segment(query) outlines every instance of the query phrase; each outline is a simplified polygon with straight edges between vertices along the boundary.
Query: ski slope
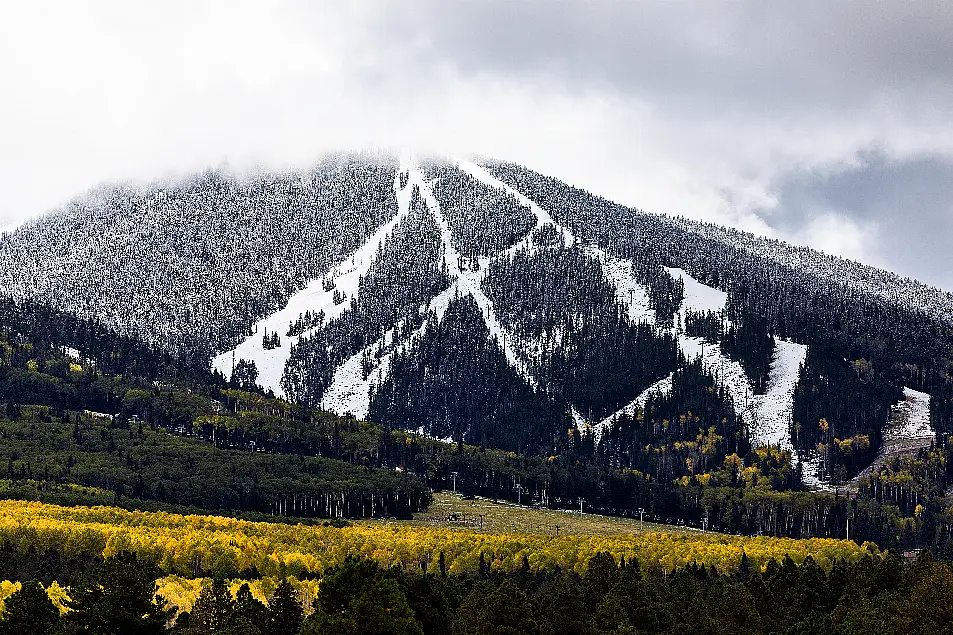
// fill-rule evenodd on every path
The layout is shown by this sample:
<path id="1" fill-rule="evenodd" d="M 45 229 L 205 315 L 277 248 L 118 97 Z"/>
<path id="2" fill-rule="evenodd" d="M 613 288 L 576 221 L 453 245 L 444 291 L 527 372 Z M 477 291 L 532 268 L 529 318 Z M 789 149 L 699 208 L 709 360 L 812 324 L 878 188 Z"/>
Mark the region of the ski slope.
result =
<path id="1" fill-rule="evenodd" d="M 768 380 L 766 395 L 756 395 L 742 365 L 723 354 L 719 345 L 699 337 L 692 337 L 677 329 L 672 329 L 683 355 L 690 360 L 699 359 L 705 371 L 714 377 L 717 384 L 725 389 L 746 426 L 755 445 L 770 445 L 793 451 L 790 431 L 794 394 L 802 364 L 806 358 L 807 346 L 775 338 L 775 349 Z M 680 323 L 684 324 L 687 311 L 721 313 L 727 306 L 727 293 L 700 282 L 682 269 L 665 267 L 666 271 L 674 278 L 681 279 L 684 285 L 683 303 L 679 309 Z M 630 262 L 628 268 L 613 262 L 609 278 L 620 292 L 619 297 L 628 308 L 630 317 L 634 321 L 654 322 L 654 312 L 650 314 L 647 308 L 647 292 L 634 280 Z M 595 426 L 601 435 L 611 421 L 611 416 Z M 637 288 L 644 294 L 644 302 L 636 293 L 631 300 L 627 291 Z M 637 405 L 633 402 L 621 410 L 633 413 Z"/>
<path id="2" fill-rule="evenodd" d="M 311 329 L 300 336 L 287 336 L 288 326 L 304 312 L 324 312 L 326 322 L 338 318 L 358 292 L 361 277 L 366 274 L 384 240 L 410 212 L 412 193 L 416 186 L 440 230 L 445 263 L 452 285 L 420 309 L 432 311 L 440 319 L 454 295 L 470 295 L 480 308 L 490 336 L 496 339 L 510 366 L 533 388 L 538 384 L 526 365 L 540 353 L 538 343 L 521 341 L 500 322 L 492 302 L 481 287 L 490 259 L 483 258 L 478 269 L 461 268 L 451 229 L 429 184 L 412 154 L 404 152 L 393 182 L 398 212 L 367 239 L 353 254 L 332 268 L 324 278 L 334 282 L 334 287 L 326 292 L 322 279 L 312 280 L 280 310 L 256 323 L 254 333 L 232 350 L 215 357 L 212 365 L 229 377 L 236 359 L 254 360 L 259 373 L 258 384 L 282 396 L 281 380 L 292 346 L 315 331 Z M 741 365 L 722 354 L 719 346 L 675 329 L 664 329 L 675 336 L 686 359 L 700 359 L 703 366 L 727 392 L 756 442 L 790 448 L 789 425 L 794 387 L 805 350 L 801 345 L 778 341 L 767 395 L 755 396 Z M 368 415 L 370 387 L 386 378 L 394 351 L 408 346 L 423 333 L 426 323 L 402 341 L 396 342 L 393 328 L 379 340 L 346 360 L 334 372 L 333 378 L 322 399 L 321 408 L 340 413 L 348 412 L 362 419 Z M 632 323 L 657 324 L 655 313 L 650 307 L 648 290 L 636 280 L 631 260 L 614 257 L 596 246 L 588 246 L 585 251 L 598 260 Z M 534 231 L 545 224 L 554 226 L 568 246 L 578 241 L 570 231 L 555 222 L 551 214 L 524 195 L 489 174 L 485 169 L 467 160 L 456 159 L 452 162 L 466 174 L 490 187 L 503 191 L 530 209 L 537 223 L 522 239 L 499 255 L 508 255 L 520 249 L 534 250 Z M 701 283 L 681 268 L 666 268 L 670 275 L 683 281 L 685 292 L 680 312 L 682 325 L 687 311 L 724 311 L 728 294 Z M 599 438 L 615 418 L 625 412 L 633 415 L 652 394 L 664 394 L 672 389 L 672 375 L 659 380 L 622 409 L 598 422 L 590 422 L 574 409 L 570 412 L 580 430 L 591 428 Z M 263 335 L 278 332 L 282 344 L 271 350 L 263 349 Z M 346 296 L 345 301 L 335 305 L 333 299 L 335 289 Z M 364 360 L 371 360 L 370 372 L 365 375 Z M 401 174 L 408 178 L 401 188 Z"/>
<path id="3" fill-rule="evenodd" d="M 634 417 L 638 411 L 644 408 L 650 397 L 667 395 L 671 392 L 673 385 L 673 374 L 669 374 L 647 388 L 634 400 L 622 408 L 603 419 L 591 427 L 597 443 L 608 429 L 609 430 L 615 421 L 624 414 Z"/>
<path id="4" fill-rule="evenodd" d="M 411 180 L 419 183 L 421 193 L 434 216 L 440 229 L 448 271 L 461 295 L 470 295 L 480 308 L 490 336 L 496 338 L 510 364 L 526 382 L 535 388 L 536 381 L 529 372 L 524 362 L 517 353 L 519 343 L 515 335 L 507 330 L 497 317 L 493 304 L 482 290 L 481 285 L 488 267 L 483 265 L 477 270 L 462 271 L 459 267 L 460 258 L 459 253 L 453 243 L 451 230 L 443 214 L 429 183 L 424 181 L 422 172 L 416 166 L 411 173 Z M 537 215 L 537 226 L 542 222 Z"/>
<path id="5" fill-rule="evenodd" d="M 895 456 L 915 453 L 919 450 L 931 447 L 935 438 L 935 431 L 931 424 L 930 415 L 930 395 L 905 387 L 904 398 L 891 408 L 891 417 L 883 433 L 883 441 L 877 456 L 870 466 L 861 472 L 848 482 L 848 488 L 856 490 L 861 480 L 880 468 L 887 460 Z"/>
<path id="6" fill-rule="evenodd" d="M 791 451 L 795 463 L 796 457 L 790 435 L 790 428 L 793 418 L 794 393 L 798 382 L 801 368 L 806 359 L 807 346 L 774 337 L 775 346 L 765 394 L 753 396 L 754 420 L 754 427 L 751 431 L 752 442 L 757 445 L 768 445 Z"/>
<path id="7" fill-rule="evenodd" d="M 415 185 L 435 220 L 440 231 L 444 261 L 452 281 L 450 287 L 431 300 L 424 309 L 433 311 L 441 320 L 451 299 L 456 296 L 471 296 L 479 307 L 490 336 L 496 338 L 508 362 L 526 382 L 535 388 L 536 380 L 527 369 L 520 352 L 525 346 L 503 326 L 497 317 L 493 304 L 482 290 L 481 284 L 490 260 L 484 258 L 478 270 L 461 270 L 458 251 L 453 242 L 451 229 L 442 213 L 431 186 L 411 155 L 405 154 L 402 160 L 400 172 L 408 174 L 408 179 L 403 190 L 406 196 L 406 209 L 401 198 L 399 210 L 409 213 L 410 195 Z M 331 384 L 325 392 L 321 404 L 321 408 L 338 413 L 349 412 L 359 418 L 367 418 L 371 384 L 379 384 L 386 376 L 394 349 L 408 347 L 414 339 L 419 337 L 427 325 L 426 320 L 406 341 L 393 343 L 393 329 L 376 342 L 349 358 L 336 370 Z M 361 363 L 371 351 L 386 350 L 379 360 L 372 355 L 373 368 L 365 379 Z M 547 216 L 539 210 L 536 227 L 547 221 Z M 486 175 L 484 170 L 471 165 L 476 178 Z M 523 241 L 531 241 L 531 231 Z M 497 187 L 497 182 L 489 184 Z"/>
<path id="8" fill-rule="evenodd" d="M 725 356 L 721 351 L 719 344 L 710 342 L 700 337 L 690 337 L 679 331 L 677 334 L 679 346 L 684 356 L 690 360 L 699 359 L 705 371 L 715 379 L 716 385 L 723 387 L 733 402 L 736 411 L 742 418 L 749 431 L 757 427 L 754 408 L 754 393 L 749 379 L 740 363 Z"/>
<path id="9" fill-rule="evenodd" d="M 663 267 L 675 279 L 681 279 L 684 284 L 684 296 L 681 309 L 684 324 L 684 312 L 688 310 L 699 312 L 711 311 L 717 313 L 725 309 L 728 298 L 727 293 L 715 288 L 705 285 L 680 268 Z"/>
<path id="10" fill-rule="evenodd" d="M 935 431 L 931 424 L 930 415 L 930 395 L 905 387 L 904 391 L 904 400 L 894 406 L 891 413 L 891 421 L 884 433 L 883 437 L 885 441 L 931 440 L 935 439 Z"/>
<path id="11" fill-rule="evenodd" d="M 332 268 L 324 278 L 334 281 L 334 288 L 325 291 L 322 278 L 311 280 L 306 287 L 291 297 L 285 307 L 273 314 L 258 321 L 254 326 L 254 334 L 249 336 L 235 348 L 213 358 L 212 366 L 230 379 L 234 363 L 240 359 L 254 361 L 258 371 L 258 384 L 267 390 L 272 390 L 277 396 L 284 396 L 280 381 L 292 347 L 303 337 L 308 337 L 313 333 L 313 329 L 306 331 L 299 336 L 286 336 L 289 325 L 298 319 L 301 314 L 309 310 L 313 313 L 324 311 L 326 322 L 340 316 L 357 292 L 360 280 L 367 272 L 379 248 L 398 223 L 409 214 L 412 190 L 410 185 L 400 188 L 399 170 L 395 174 L 394 187 L 398 205 L 397 214 L 379 228 L 350 256 Z M 281 345 L 269 351 L 263 347 L 263 335 L 276 332 L 280 335 Z M 345 301 L 335 305 L 333 298 L 335 289 L 346 296 Z"/>
<path id="12" fill-rule="evenodd" d="M 627 309 L 628 317 L 631 323 L 636 324 L 642 323 L 655 325 L 657 321 L 655 311 L 651 308 L 647 289 L 636 281 L 631 260 L 612 257 L 602 250 L 591 246 L 587 251 L 600 260 L 605 277 L 615 288 L 617 297 Z"/>
<path id="13" fill-rule="evenodd" d="M 535 229 L 548 224 L 554 226 L 562 235 L 566 246 L 570 245 L 574 240 L 573 234 L 567 229 L 556 222 L 550 213 L 542 208 L 520 192 L 499 180 L 482 167 L 470 161 L 457 158 L 454 162 L 458 168 L 472 177 L 488 186 L 498 189 L 516 198 L 521 205 L 528 207 L 536 218 L 536 225 L 526 238 L 529 239 Z"/>

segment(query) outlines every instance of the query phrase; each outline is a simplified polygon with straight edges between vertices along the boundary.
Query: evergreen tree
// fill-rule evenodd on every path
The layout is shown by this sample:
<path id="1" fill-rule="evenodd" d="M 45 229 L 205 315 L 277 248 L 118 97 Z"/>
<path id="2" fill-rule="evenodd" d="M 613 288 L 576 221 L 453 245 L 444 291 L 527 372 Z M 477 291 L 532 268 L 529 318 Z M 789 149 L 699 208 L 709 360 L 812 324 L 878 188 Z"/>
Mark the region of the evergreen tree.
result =
<path id="1" fill-rule="evenodd" d="M 247 583 L 243 583 L 236 593 L 235 604 L 235 622 L 249 625 L 253 627 L 258 631 L 264 632 L 267 627 L 269 620 L 269 610 L 267 606 L 253 596 Z"/>
<path id="2" fill-rule="evenodd" d="M 147 635 L 163 633 L 171 612 L 166 606 L 164 599 L 155 596 L 155 581 L 159 573 L 153 564 L 139 559 L 135 553 L 122 551 L 104 560 L 94 580 L 79 587 L 74 591 L 68 606 L 72 610 L 67 616 L 68 623 L 80 632 L 95 635 L 114 635 L 120 633 L 132 633 Z"/>
<path id="3" fill-rule="evenodd" d="M 211 583 L 205 585 L 194 603 L 190 616 L 188 633 L 196 635 L 208 633 L 223 633 L 233 625 L 235 614 L 236 604 L 231 595 L 224 580 L 220 578 L 214 578 Z"/>
<path id="4" fill-rule="evenodd" d="M 301 635 L 343 635 L 351 633 L 361 633 L 365 635 L 423 635 L 423 631 L 407 602 L 407 598 L 394 580 L 386 577 L 377 564 L 369 560 L 348 557 L 343 564 L 328 571 L 322 582 L 315 613 L 306 621 Z"/>
<path id="5" fill-rule="evenodd" d="M 20 589 L 9 596 L 4 602 L 4 609 L 0 623 L 0 635 L 44 635 L 54 633 L 60 622 L 60 612 L 50 599 L 42 585 L 34 580 L 23 583 Z"/>
<path id="6" fill-rule="evenodd" d="M 499 583 L 485 582 L 471 592 L 455 613 L 452 625 L 453 635 L 485 635 L 534 633 L 538 632 L 538 624 L 535 618 L 535 610 L 528 596 L 510 580 L 506 579 Z"/>
<path id="7" fill-rule="evenodd" d="M 303 618 L 303 609 L 301 604 L 298 600 L 293 586 L 286 580 L 282 580 L 276 588 L 268 604 L 268 619 L 263 631 L 265 635 L 295 635 L 300 629 Z"/>

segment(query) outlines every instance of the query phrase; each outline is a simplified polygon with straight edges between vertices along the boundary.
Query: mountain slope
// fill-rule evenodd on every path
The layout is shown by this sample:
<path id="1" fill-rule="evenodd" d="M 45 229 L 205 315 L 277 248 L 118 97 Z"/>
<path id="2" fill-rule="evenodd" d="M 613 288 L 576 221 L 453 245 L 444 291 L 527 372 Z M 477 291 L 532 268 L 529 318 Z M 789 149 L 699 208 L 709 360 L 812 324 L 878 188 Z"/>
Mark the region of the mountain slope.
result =
<path id="1" fill-rule="evenodd" d="M 512 163 L 405 155 L 331 155 L 306 172 L 243 178 L 212 172 L 148 188 L 103 188 L 0 239 L 0 288 L 8 298 L 42 300 L 67 313 L 88 317 L 162 351 L 211 359 L 212 367 L 238 384 L 255 384 L 294 401 L 453 441 L 546 455 L 583 450 L 616 467 L 636 469 L 657 479 L 693 478 L 752 446 L 777 446 L 812 471 L 820 452 L 843 480 L 861 471 L 878 453 L 892 407 L 907 389 L 930 395 L 936 433 L 946 434 L 953 335 L 953 296 L 869 267 L 734 231 L 623 207 Z"/>
<path id="2" fill-rule="evenodd" d="M 77 315 L 97 318 L 108 326 L 167 349 L 211 352 L 229 347 L 258 319 L 283 307 L 291 295 L 351 252 L 386 219 L 393 216 L 396 206 L 390 186 L 396 161 L 391 155 L 329 155 L 307 172 L 239 177 L 212 169 L 180 181 L 139 187 L 129 186 L 104 187 L 83 196 L 54 213 L 28 223 L 0 239 L 0 288 L 15 298 L 34 298 Z"/>

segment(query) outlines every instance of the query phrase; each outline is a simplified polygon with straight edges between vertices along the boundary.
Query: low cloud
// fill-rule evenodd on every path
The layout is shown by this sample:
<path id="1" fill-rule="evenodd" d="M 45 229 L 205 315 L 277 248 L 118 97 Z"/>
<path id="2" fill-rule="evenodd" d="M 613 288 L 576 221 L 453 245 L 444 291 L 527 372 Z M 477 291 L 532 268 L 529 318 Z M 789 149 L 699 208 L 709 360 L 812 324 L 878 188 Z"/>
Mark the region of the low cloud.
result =
<path id="1" fill-rule="evenodd" d="M 280 166 L 307 163 L 327 148 L 397 146 L 489 155 L 519 162 L 641 209 L 720 222 L 872 262 L 953 290 L 949 236 L 953 140 L 953 5 L 941 1 L 859 8 L 855 3 L 813 0 L 795 5 L 722 2 L 691 3 L 564 0 L 554 3 L 505 0 L 320 3 L 185 2 L 138 5 L 116 1 L 85 3 L 55 2 L 9 3 L 0 10 L 0 82 L 8 98 L 0 101 L 0 225 L 43 211 L 105 179 L 159 177 L 223 162 Z"/>

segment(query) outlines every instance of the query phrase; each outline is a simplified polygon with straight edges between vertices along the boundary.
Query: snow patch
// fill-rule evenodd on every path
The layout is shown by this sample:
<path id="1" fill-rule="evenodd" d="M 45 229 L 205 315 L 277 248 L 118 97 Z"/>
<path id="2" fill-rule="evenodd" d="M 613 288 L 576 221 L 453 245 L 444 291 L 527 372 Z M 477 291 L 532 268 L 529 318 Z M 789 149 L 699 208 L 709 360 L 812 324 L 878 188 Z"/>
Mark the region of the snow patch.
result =
<path id="1" fill-rule="evenodd" d="M 624 414 L 634 417 L 638 411 L 644 408 L 649 398 L 655 396 L 663 396 L 671 393 L 673 386 L 673 378 L 674 374 L 669 374 L 668 376 L 656 382 L 644 390 L 638 397 L 628 404 L 607 417 L 592 427 L 596 442 L 600 440 L 606 431 L 610 429 L 613 423 Z"/>
<path id="2" fill-rule="evenodd" d="M 889 459 L 895 456 L 915 453 L 921 449 L 929 448 L 934 443 L 935 433 L 930 418 L 930 395 L 904 386 L 904 398 L 891 408 L 891 417 L 883 433 L 883 441 L 877 456 L 870 466 L 863 470 L 848 483 L 849 488 L 856 490 L 861 480 L 880 468 Z"/>
<path id="3" fill-rule="evenodd" d="M 829 481 L 826 477 L 821 476 L 823 461 L 817 452 L 812 450 L 799 457 L 799 460 L 802 466 L 802 481 L 807 488 L 813 491 L 834 492 L 836 489 Z"/>
<path id="4" fill-rule="evenodd" d="M 673 278 L 682 280 L 684 284 L 684 298 L 682 306 L 683 311 L 687 309 L 697 312 L 711 311 L 716 313 L 724 310 L 727 305 L 728 296 L 726 292 L 706 285 L 698 281 L 685 271 L 679 268 L 663 267 Z"/>
<path id="5" fill-rule="evenodd" d="M 583 434 L 591 427 L 589 423 L 579 412 L 577 408 L 574 405 L 570 407 L 570 414 L 575 424 L 578 431 Z"/>
<path id="6" fill-rule="evenodd" d="M 923 439 L 934 440 L 935 432 L 931 424 L 930 415 L 930 395 L 904 386 L 904 399 L 892 408 L 891 420 L 883 435 L 884 442 Z"/>
<path id="7" fill-rule="evenodd" d="M 792 452 L 792 460 L 797 461 L 790 434 L 790 428 L 793 418 L 794 393 L 800 376 L 800 370 L 806 359 L 807 346 L 788 341 L 775 337 L 773 358 L 770 368 L 766 393 L 762 395 L 754 395 L 755 427 L 750 431 L 753 444 L 776 446 Z"/>
<path id="8" fill-rule="evenodd" d="M 731 399 L 737 412 L 749 430 L 755 429 L 754 394 L 749 379 L 740 363 L 729 358 L 722 353 L 718 344 L 707 341 L 700 337 L 690 337 L 682 333 L 677 333 L 678 343 L 684 356 L 690 360 L 699 359 L 705 371 L 715 379 L 716 385 L 723 387 Z"/>
<path id="9" fill-rule="evenodd" d="M 603 273 L 615 289 L 618 300 L 627 308 L 629 320 L 634 324 L 643 323 L 655 325 L 656 321 L 656 315 L 654 310 L 650 308 L 649 297 L 647 289 L 636 281 L 632 261 L 628 259 L 623 259 L 610 256 L 599 248 L 591 247 L 586 250 L 598 259 L 602 266 Z"/>
<path id="10" fill-rule="evenodd" d="M 349 358 L 335 370 L 331 385 L 326 389 L 320 405 L 322 409 L 340 414 L 349 412 L 359 419 L 365 419 L 369 413 L 371 385 L 381 385 L 389 370 L 392 357 L 396 350 L 405 351 L 415 339 L 420 337 L 429 322 L 425 321 L 403 341 L 396 341 L 396 329 L 390 329 L 380 339 Z M 435 312 L 438 320 L 442 319 L 450 300 L 458 291 L 455 283 L 431 300 L 428 307 Z M 372 365 L 366 377 L 362 366 L 364 358 L 369 359 Z M 380 350 L 387 351 L 378 358 L 374 353 Z"/>

